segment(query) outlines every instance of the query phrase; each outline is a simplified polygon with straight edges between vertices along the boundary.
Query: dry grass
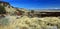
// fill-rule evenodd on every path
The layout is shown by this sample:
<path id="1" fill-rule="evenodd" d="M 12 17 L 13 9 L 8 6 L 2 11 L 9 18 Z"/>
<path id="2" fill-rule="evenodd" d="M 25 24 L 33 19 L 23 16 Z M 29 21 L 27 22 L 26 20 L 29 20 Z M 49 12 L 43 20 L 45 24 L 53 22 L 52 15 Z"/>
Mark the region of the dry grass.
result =
<path id="1" fill-rule="evenodd" d="M 10 21 L 9 25 L 5 26 L 2 26 L 1 24 L 0 29 L 15 29 L 19 28 L 20 29 L 43 29 L 41 28 L 47 29 L 45 28 L 49 25 L 46 25 L 49 23 L 55 25 L 59 25 L 60 23 L 59 19 L 60 20 L 58 17 L 50 17 L 40 18 L 34 17 L 36 18 L 30 18 L 26 16 L 22 17 L 18 19 L 17 20 L 15 16 L 10 16 L 9 19 L 10 17 L 9 21 Z"/>

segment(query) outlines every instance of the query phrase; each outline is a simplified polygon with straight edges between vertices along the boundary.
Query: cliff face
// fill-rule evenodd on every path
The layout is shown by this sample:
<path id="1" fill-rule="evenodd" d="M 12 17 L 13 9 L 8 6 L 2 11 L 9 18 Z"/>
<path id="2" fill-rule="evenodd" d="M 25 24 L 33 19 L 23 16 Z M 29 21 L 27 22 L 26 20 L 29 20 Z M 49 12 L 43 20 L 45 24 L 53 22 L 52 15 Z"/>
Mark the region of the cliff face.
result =
<path id="1" fill-rule="evenodd" d="M 22 8 L 23 9 L 20 8 L 16 8 L 10 5 L 8 2 L 0 1 L 0 6 L 3 6 L 5 8 L 6 12 L 10 14 L 11 15 L 15 13 L 16 12 L 18 11 L 16 10 L 23 11 L 25 12 L 27 10 Z M 0 8 L 0 10 L 1 10 L 1 9 Z"/>
<path id="2" fill-rule="evenodd" d="M 11 7 L 11 5 L 7 2 L 0 1 L 0 6 L 4 7 L 6 11 L 6 12 L 11 13 L 12 13 L 16 10 L 15 9 Z M 1 10 L 1 9 L 0 8 L 0 10 Z"/>
<path id="3" fill-rule="evenodd" d="M 0 1 L 0 4 L 4 6 L 10 5 L 8 2 Z"/>

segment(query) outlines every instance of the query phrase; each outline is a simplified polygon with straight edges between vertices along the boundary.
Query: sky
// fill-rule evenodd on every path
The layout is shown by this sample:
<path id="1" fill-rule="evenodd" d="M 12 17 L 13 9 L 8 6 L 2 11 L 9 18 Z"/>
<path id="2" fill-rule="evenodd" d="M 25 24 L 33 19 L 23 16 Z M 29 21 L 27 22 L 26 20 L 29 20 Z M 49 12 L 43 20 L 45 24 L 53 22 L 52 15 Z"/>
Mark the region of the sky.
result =
<path id="1" fill-rule="evenodd" d="M 11 5 L 12 6 L 16 7 L 21 8 L 34 9 L 38 9 L 51 8 L 60 8 L 60 0 L 1 0 L 4 1 L 9 2 Z"/>

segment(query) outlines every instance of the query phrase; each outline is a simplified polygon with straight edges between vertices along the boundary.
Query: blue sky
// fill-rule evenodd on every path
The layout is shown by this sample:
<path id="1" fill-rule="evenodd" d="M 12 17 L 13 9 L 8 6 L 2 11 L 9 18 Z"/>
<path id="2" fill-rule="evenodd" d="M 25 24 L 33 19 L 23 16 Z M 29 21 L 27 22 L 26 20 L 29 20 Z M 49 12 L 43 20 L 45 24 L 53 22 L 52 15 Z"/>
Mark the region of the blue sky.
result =
<path id="1" fill-rule="evenodd" d="M 35 9 L 42 8 L 40 9 L 45 8 L 60 8 L 60 0 L 2 0 L 8 2 L 9 2 L 12 6 L 20 8 L 26 8 L 31 9 Z"/>

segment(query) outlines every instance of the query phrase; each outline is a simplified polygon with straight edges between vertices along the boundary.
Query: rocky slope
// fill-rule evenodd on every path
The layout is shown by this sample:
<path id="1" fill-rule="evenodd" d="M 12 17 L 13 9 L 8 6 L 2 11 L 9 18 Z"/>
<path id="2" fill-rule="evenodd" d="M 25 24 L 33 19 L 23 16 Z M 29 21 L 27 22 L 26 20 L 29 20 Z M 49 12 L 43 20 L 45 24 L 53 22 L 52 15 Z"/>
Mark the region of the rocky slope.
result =
<path id="1" fill-rule="evenodd" d="M 23 8 L 18 8 L 11 6 L 8 2 L 0 1 L 0 6 L 3 6 L 5 9 L 7 13 L 12 14 L 13 14 L 17 11 L 22 11 L 27 12 L 27 10 Z"/>

